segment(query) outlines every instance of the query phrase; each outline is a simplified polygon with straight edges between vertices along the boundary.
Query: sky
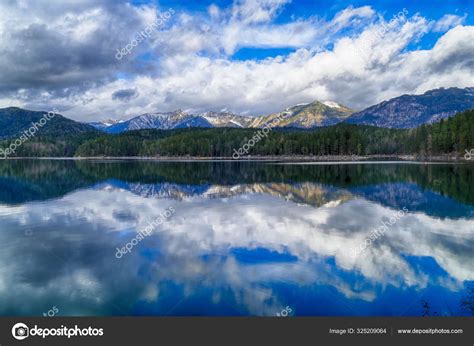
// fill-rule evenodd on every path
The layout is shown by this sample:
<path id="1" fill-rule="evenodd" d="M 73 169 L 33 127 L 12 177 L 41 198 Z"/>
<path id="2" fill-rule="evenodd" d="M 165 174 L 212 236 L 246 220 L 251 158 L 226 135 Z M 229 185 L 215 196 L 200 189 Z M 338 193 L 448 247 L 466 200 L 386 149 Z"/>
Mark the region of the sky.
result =
<path id="1" fill-rule="evenodd" d="M 434 88 L 474 86 L 474 0 L 391 1 L 229 0 L 199 1 L 177 0 L 101 0 L 2 0 L 0 7 L 0 107 L 15 106 L 35 110 L 47 111 L 57 108 L 63 115 L 79 121 L 94 121 L 108 119 L 126 119 L 143 113 L 173 111 L 179 109 L 190 112 L 219 111 L 224 110 L 244 115 L 261 115 L 280 111 L 295 104 L 316 101 L 334 101 L 354 109 L 360 109 L 403 94 L 419 94 Z"/>

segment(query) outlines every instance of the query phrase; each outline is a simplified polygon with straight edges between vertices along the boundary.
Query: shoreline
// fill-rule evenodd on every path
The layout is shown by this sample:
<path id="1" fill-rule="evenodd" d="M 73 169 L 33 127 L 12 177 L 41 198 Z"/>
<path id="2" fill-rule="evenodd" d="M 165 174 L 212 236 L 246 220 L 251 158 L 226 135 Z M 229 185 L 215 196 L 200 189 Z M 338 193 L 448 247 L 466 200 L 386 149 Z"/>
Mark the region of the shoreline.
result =
<path id="1" fill-rule="evenodd" d="M 297 162 L 369 162 L 373 161 L 422 162 L 450 162 L 465 163 L 474 162 L 474 160 L 466 160 L 463 156 L 459 157 L 454 155 L 430 156 L 404 155 L 375 155 L 359 156 L 355 155 L 307 156 L 302 155 L 300 156 L 247 156 L 236 159 L 229 157 L 216 157 L 166 156 L 154 157 L 136 156 L 116 157 L 112 156 L 82 157 L 9 157 L 3 160 L 72 160 L 76 161 L 87 160 L 105 160 L 109 161 L 118 160 L 161 161 L 172 161 L 181 162 L 185 161 L 198 162 L 214 161 L 231 162 L 270 161 Z"/>

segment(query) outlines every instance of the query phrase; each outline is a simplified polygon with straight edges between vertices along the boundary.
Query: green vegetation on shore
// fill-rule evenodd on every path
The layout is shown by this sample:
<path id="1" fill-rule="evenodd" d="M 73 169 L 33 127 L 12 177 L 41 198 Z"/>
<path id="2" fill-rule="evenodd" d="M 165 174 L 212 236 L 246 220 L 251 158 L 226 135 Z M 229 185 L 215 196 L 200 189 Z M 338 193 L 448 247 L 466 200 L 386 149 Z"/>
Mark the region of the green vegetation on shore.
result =
<path id="1" fill-rule="evenodd" d="M 303 155 L 400 155 L 409 154 L 426 156 L 431 155 L 456 154 L 460 156 L 474 147 L 474 110 L 468 110 L 450 118 L 431 125 L 424 125 L 414 129 L 392 129 L 358 125 L 344 124 L 310 130 L 275 129 L 249 149 L 249 155 L 258 156 Z M 121 157 L 134 156 L 145 156 L 149 157 L 160 156 L 229 157 L 250 140 L 259 129 L 217 128 L 208 129 L 198 128 L 173 130 L 147 130 L 131 131 L 116 135 L 89 133 L 59 138 L 51 137 L 36 137 L 25 143 L 17 149 L 16 156 L 27 157 L 39 157 L 78 156 L 82 157 L 113 156 Z M 5 148 L 12 142 L 4 141 L 0 143 L 0 148 Z"/>

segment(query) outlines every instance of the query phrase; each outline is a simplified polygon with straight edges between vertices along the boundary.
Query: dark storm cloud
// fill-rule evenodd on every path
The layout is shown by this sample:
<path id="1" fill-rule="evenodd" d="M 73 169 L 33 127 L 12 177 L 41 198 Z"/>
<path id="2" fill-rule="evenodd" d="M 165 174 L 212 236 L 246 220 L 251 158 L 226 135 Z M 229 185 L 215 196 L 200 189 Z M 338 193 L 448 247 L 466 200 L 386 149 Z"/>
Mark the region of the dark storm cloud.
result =
<path id="1" fill-rule="evenodd" d="M 121 89 L 123 90 L 118 90 L 113 93 L 112 95 L 112 99 L 115 100 L 125 101 L 129 101 L 133 98 L 137 97 L 138 95 L 138 93 L 136 89 Z"/>
<path id="2" fill-rule="evenodd" d="M 115 57 L 116 50 L 128 42 L 133 33 L 143 27 L 143 17 L 132 7 L 122 2 L 76 1 L 71 5 L 54 0 L 39 7 L 37 3 L 28 5 L 28 11 L 35 14 L 34 22 L 27 14 L 21 12 L 21 7 L 18 3 L 0 4 L 0 11 L 6 13 L 3 25 L 9 30 L 0 32 L 0 66 L 1 70 L 0 95 L 6 96 L 22 89 L 33 97 L 36 91 L 45 91 L 56 96 L 62 97 L 61 92 L 69 95 L 89 89 L 92 85 L 99 85 L 114 80 L 118 71 L 131 72 L 137 70 L 131 64 L 132 59 L 119 61 Z"/>

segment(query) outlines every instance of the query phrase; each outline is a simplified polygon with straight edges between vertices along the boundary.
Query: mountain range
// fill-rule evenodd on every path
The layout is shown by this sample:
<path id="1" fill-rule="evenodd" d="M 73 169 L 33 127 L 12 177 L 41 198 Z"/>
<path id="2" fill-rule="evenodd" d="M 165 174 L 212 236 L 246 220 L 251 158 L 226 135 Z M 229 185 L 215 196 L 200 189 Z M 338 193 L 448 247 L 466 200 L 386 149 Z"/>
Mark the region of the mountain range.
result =
<path id="1" fill-rule="evenodd" d="M 460 111 L 474 108 L 474 87 L 464 89 L 454 88 L 430 90 L 421 95 L 404 95 L 385 101 L 361 111 L 353 114 L 347 120 L 348 123 L 394 128 L 412 128 L 417 127 L 423 124 L 430 124 L 449 117 Z"/>
<path id="2" fill-rule="evenodd" d="M 334 125 L 348 118 L 354 111 L 346 107 L 330 101 L 322 102 L 316 101 L 311 103 L 300 104 L 277 113 L 268 115 L 255 117 L 238 115 L 228 112 L 208 112 L 197 114 L 187 113 L 180 110 L 164 113 L 148 113 L 137 116 L 125 121 L 117 122 L 110 121 L 89 123 L 92 126 L 102 131 L 113 134 L 131 130 L 148 129 L 173 129 L 197 127 L 204 128 L 224 127 L 237 128 L 259 128 L 279 117 L 283 119 L 271 126 L 279 127 L 302 128 L 309 128 Z"/>
<path id="3" fill-rule="evenodd" d="M 166 113 L 148 113 L 137 116 L 125 121 L 115 122 L 89 123 L 94 127 L 108 133 L 118 133 L 130 130 L 147 129 L 170 129 L 194 127 L 208 128 L 219 127 L 260 128 L 278 117 L 283 118 L 274 127 L 298 128 L 307 129 L 334 125 L 342 122 L 391 128 L 413 128 L 423 124 L 429 124 L 451 116 L 460 111 L 474 108 L 474 88 L 462 88 L 433 89 L 421 95 L 403 95 L 377 104 L 357 112 L 345 106 L 332 101 L 306 103 L 294 106 L 277 113 L 256 117 L 236 115 L 229 112 L 209 112 L 197 114 L 187 113 L 180 110 Z"/>
<path id="4" fill-rule="evenodd" d="M 226 111 L 220 112 L 207 112 L 196 114 L 181 111 L 148 113 L 136 116 L 127 120 L 109 120 L 87 123 L 80 123 L 64 117 L 58 114 L 40 133 L 47 135 L 81 133 L 95 131 L 116 134 L 132 130 L 149 129 L 213 128 L 260 128 L 279 118 L 278 122 L 272 123 L 272 127 L 303 129 L 331 126 L 343 122 L 352 124 L 367 125 L 390 128 L 414 128 L 420 125 L 432 123 L 450 117 L 460 111 L 474 108 L 474 87 L 468 88 L 441 88 L 428 91 L 421 95 L 403 95 L 377 104 L 357 112 L 345 106 L 333 101 L 315 101 L 311 103 L 300 104 L 283 110 L 277 113 L 255 117 L 238 115 Z M 30 126 L 32 122 L 38 121 L 45 113 L 26 110 L 15 107 L 0 109 L 0 139 L 12 138 L 20 134 Z"/>

